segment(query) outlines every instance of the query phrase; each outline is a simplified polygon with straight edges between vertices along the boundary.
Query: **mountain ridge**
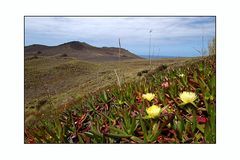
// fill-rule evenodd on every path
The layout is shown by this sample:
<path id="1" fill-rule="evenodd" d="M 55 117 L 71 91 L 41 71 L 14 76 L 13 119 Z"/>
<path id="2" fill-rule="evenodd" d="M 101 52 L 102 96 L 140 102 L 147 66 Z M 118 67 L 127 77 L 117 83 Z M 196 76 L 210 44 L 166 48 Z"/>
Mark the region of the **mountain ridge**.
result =
<path id="1" fill-rule="evenodd" d="M 97 61 L 110 61 L 119 60 L 119 48 L 115 47 L 96 47 L 84 42 L 76 41 L 71 41 L 69 42 L 54 46 L 50 46 L 38 44 L 29 45 L 24 47 L 24 53 L 26 57 L 29 56 L 37 55 L 46 56 L 55 56 L 74 57 L 82 60 Z M 131 52 L 123 48 L 121 48 L 120 53 L 120 60 L 133 59 L 143 59 L 139 56 L 138 56 Z"/>

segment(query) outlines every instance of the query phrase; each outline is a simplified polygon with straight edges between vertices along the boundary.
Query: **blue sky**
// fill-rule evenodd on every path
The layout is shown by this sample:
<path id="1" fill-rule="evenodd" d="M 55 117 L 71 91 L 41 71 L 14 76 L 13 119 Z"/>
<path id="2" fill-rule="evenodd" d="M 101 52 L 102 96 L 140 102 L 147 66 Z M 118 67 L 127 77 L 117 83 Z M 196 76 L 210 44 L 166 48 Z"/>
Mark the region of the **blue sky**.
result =
<path id="1" fill-rule="evenodd" d="M 57 45 L 71 41 L 78 41 L 85 42 L 98 47 L 118 47 L 118 38 L 120 38 L 122 47 L 138 55 L 149 55 L 149 39 L 150 35 L 149 30 L 152 29 L 151 38 L 152 45 L 151 50 L 151 55 L 174 56 L 199 56 L 199 53 L 195 50 L 201 50 L 202 46 L 202 34 L 204 38 L 204 48 L 207 49 L 208 43 L 215 35 L 215 17 L 25 17 L 25 45 L 38 44 L 42 44 L 51 46 L 53 45 Z"/>

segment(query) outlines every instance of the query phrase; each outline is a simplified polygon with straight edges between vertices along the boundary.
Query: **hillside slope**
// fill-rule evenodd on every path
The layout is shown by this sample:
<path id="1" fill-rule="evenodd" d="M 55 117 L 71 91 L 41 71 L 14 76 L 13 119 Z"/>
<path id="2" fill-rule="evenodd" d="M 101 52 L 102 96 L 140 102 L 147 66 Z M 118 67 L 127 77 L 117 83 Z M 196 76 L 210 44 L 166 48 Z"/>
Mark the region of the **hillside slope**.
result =
<path id="1" fill-rule="evenodd" d="M 77 41 L 73 41 L 71 42 L 65 43 L 57 46 L 53 46 L 35 45 L 26 46 L 24 51 L 26 57 L 35 55 L 42 56 L 55 56 L 74 57 L 82 60 L 93 61 L 112 61 L 119 60 L 119 50 L 118 48 L 110 47 L 104 47 L 100 48 L 93 46 L 90 45 L 86 43 Z M 121 49 L 120 54 L 120 60 L 135 59 L 140 59 L 142 58 L 132 53 L 125 49 Z"/>
<path id="2" fill-rule="evenodd" d="M 124 84 L 120 87 L 115 85 L 84 97 L 69 107 L 62 111 L 60 115 L 56 114 L 54 119 L 52 113 L 48 114 L 42 115 L 41 120 L 37 120 L 36 124 L 25 128 L 25 143 L 175 143 L 216 143 L 216 56 L 210 56 L 212 57 L 200 58 L 194 61 L 190 60 L 183 65 L 170 65 L 166 68 L 161 66 L 141 80 Z M 146 93 L 154 94 L 152 98 L 146 98 Z M 185 92 L 185 96 L 180 96 Z M 150 112 L 148 108 L 152 108 Z"/>
<path id="3" fill-rule="evenodd" d="M 29 59 L 25 59 L 24 70 L 24 88 L 25 92 L 24 95 L 25 113 L 25 117 L 33 112 L 40 112 L 34 110 L 41 106 L 41 110 L 46 110 L 53 109 L 52 106 L 53 105 L 57 108 L 70 100 L 71 101 L 72 97 L 81 97 L 86 94 L 92 92 L 109 85 L 116 83 L 116 76 L 114 71 L 116 68 L 120 81 L 123 82 L 127 81 L 140 77 L 137 76 L 138 72 L 145 71 L 149 69 L 149 62 L 146 60 L 138 60 L 134 59 L 130 60 L 122 61 L 119 64 L 114 61 L 104 62 L 93 62 L 83 61 L 76 58 L 70 57 L 62 57 L 42 56 L 37 57 L 39 58 Z M 178 59 L 172 60 L 168 59 L 164 60 L 158 60 L 152 61 L 152 68 L 155 68 L 161 64 L 167 64 L 178 63 L 186 61 L 186 59 Z M 48 102 L 43 104 L 41 102 Z M 51 105 L 49 103 L 51 100 Z"/>

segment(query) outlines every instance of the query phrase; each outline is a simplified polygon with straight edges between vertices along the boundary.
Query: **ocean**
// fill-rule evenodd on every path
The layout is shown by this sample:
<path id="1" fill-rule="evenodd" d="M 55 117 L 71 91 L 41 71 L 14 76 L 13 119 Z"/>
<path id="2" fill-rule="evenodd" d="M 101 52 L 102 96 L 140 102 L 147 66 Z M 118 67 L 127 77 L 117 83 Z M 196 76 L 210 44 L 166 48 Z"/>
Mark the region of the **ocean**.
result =
<path id="1" fill-rule="evenodd" d="M 151 59 L 155 59 L 168 58 L 179 58 L 176 56 L 151 56 Z M 147 59 L 149 59 L 149 55 L 138 55 L 141 57 Z"/>

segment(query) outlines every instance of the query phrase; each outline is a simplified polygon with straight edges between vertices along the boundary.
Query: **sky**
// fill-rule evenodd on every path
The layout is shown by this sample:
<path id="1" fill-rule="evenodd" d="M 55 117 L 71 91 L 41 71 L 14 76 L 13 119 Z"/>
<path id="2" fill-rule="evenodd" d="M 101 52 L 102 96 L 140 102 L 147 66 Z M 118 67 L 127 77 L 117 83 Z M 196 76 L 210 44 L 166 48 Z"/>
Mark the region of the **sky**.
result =
<path id="1" fill-rule="evenodd" d="M 118 47 L 118 39 L 120 38 L 122 47 L 138 55 L 149 55 L 149 49 L 152 56 L 182 56 L 187 57 L 198 56 L 202 55 L 198 51 L 203 48 L 207 50 L 209 41 L 215 36 L 215 17 L 25 17 L 25 46 L 36 44 L 41 44 L 51 46 L 57 45 L 71 41 L 76 41 L 85 42 L 91 45 L 99 47 Z M 150 45 L 150 38 L 151 40 L 151 48 Z M 203 38 L 203 44 L 202 41 L 202 36 Z"/>

